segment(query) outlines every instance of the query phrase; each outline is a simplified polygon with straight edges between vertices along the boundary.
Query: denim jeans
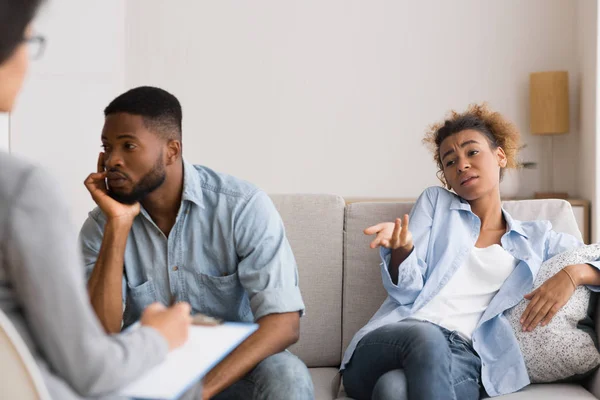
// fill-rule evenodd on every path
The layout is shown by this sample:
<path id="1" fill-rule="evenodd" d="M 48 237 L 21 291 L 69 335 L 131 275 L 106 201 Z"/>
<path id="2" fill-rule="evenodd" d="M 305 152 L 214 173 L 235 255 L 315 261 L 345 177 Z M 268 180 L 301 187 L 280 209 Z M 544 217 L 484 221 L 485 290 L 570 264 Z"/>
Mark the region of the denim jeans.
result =
<path id="1" fill-rule="evenodd" d="M 474 400 L 480 397 L 480 387 L 481 363 L 478 356 L 470 344 L 456 333 L 431 323 L 413 320 L 409 320 L 387 325 L 368 333 L 358 344 L 350 362 L 343 373 L 343 382 L 347 394 L 357 400 L 374 400 L 427 399 Z"/>
<path id="2" fill-rule="evenodd" d="M 269 357 L 261 362 L 243 378 L 213 398 L 213 400 L 237 400 L 241 399 L 256 400 L 314 400 L 314 390 L 312 380 L 305 364 L 290 352 L 285 351 Z"/>

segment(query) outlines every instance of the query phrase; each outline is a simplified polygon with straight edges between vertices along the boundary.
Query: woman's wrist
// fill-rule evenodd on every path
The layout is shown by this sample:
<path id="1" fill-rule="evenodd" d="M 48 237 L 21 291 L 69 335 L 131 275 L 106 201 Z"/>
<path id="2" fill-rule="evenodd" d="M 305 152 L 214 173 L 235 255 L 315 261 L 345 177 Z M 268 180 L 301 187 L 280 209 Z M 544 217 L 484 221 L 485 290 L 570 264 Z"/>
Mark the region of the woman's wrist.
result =
<path id="1" fill-rule="evenodd" d="M 414 247 L 412 243 L 408 244 L 409 245 L 399 247 L 393 250 L 393 252 L 400 256 L 404 258 L 408 256 L 410 254 Z"/>
<path id="2" fill-rule="evenodd" d="M 570 275 L 577 286 L 584 285 L 596 285 L 600 277 L 600 271 L 594 267 L 588 264 L 573 264 L 565 267 L 564 270 Z"/>
<path id="3" fill-rule="evenodd" d="M 588 266 L 585 264 L 575 264 L 573 265 L 569 265 L 563 268 L 564 272 L 566 272 L 573 281 L 576 286 L 582 285 L 581 284 L 584 279 L 583 275 L 584 275 L 582 266 Z"/>

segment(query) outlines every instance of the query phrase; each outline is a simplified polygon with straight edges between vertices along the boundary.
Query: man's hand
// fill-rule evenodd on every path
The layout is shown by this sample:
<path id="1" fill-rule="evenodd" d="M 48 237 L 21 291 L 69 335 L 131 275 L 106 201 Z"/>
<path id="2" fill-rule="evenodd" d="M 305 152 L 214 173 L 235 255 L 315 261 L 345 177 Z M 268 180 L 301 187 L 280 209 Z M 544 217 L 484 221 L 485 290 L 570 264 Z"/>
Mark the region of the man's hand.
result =
<path id="1" fill-rule="evenodd" d="M 104 153 L 99 153 L 97 172 L 90 174 L 84 182 L 85 185 L 95 202 L 100 208 L 108 219 L 132 222 L 134 218 L 140 213 L 140 206 L 138 202 L 132 205 L 123 204 L 111 198 L 107 193 L 107 189 L 105 181 L 106 177 L 106 172 L 104 169 Z"/>
<path id="2" fill-rule="evenodd" d="M 576 285 L 565 270 L 561 270 L 545 282 L 538 288 L 532 292 L 523 296 L 530 301 L 520 320 L 523 331 L 531 331 L 535 329 L 541 321 L 541 326 L 547 325 L 555 315 L 568 301 L 576 290 Z"/>
<path id="3" fill-rule="evenodd" d="M 408 230 L 409 220 L 408 214 L 405 214 L 402 221 L 398 217 L 395 221 L 395 223 L 381 223 L 365 229 L 364 232 L 367 235 L 371 235 L 376 234 L 376 238 L 371 242 L 370 247 L 375 248 L 381 246 L 394 250 L 401 248 L 411 250 L 413 246 L 413 241 L 411 232 Z"/>
<path id="4" fill-rule="evenodd" d="M 140 321 L 142 325 L 152 327 L 158 331 L 167 341 L 169 345 L 169 349 L 172 350 L 184 344 L 187 340 L 189 332 L 189 327 L 191 323 L 190 306 L 188 303 L 180 302 L 167 309 L 161 303 L 154 303 L 148 306 L 142 314 Z"/>

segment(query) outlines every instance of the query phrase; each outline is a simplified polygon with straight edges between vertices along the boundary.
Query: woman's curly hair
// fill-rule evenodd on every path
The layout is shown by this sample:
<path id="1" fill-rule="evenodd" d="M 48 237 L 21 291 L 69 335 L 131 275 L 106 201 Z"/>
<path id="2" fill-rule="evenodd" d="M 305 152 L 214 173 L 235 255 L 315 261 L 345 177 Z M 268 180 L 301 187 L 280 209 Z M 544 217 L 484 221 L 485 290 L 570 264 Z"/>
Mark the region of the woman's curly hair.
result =
<path id="1" fill-rule="evenodd" d="M 431 125 L 425 135 L 423 141 L 433 152 L 434 159 L 438 166 L 437 177 L 445 187 L 450 188 L 443 174 L 443 166 L 440 156 L 440 145 L 446 138 L 464 130 L 472 129 L 482 133 L 487 139 L 492 149 L 500 147 L 504 150 L 507 160 L 506 168 L 518 168 L 517 153 L 521 147 L 520 134 L 518 130 L 514 124 L 504 118 L 500 113 L 492 111 L 486 103 L 482 104 L 471 104 L 465 112 L 459 113 L 453 110 L 449 112 L 445 120 Z M 502 179 L 503 168 L 502 168 L 500 179 Z"/>

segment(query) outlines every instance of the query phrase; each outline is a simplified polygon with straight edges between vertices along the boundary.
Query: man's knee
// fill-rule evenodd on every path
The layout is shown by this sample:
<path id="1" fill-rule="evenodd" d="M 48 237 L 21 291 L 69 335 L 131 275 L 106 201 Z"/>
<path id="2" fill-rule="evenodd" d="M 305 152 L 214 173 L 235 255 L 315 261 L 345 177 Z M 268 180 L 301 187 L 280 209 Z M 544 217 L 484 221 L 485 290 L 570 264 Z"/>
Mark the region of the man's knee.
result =
<path id="1" fill-rule="evenodd" d="M 266 399 L 296 399 L 301 400 L 314 398 L 314 390 L 312 380 L 306 366 L 299 358 L 288 352 L 282 352 L 266 358 L 253 370 L 251 379 L 256 383 L 259 394 L 257 398 Z"/>

